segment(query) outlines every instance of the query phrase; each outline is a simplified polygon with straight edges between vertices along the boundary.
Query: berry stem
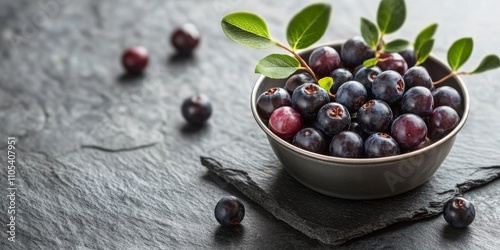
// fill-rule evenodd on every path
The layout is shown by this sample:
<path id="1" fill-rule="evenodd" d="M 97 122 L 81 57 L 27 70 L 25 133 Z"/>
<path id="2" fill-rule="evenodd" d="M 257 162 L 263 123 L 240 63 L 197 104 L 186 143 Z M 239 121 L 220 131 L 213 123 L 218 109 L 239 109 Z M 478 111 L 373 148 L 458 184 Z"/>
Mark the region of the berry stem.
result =
<path id="1" fill-rule="evenodd" d="M 280 47 L 293 54 L 296 59 L 302 64 L 304 69 L 313 77 L 316 82 L 318 82 L 318 80 L 314 72 L 313 71 L 304 60 L 301 56 L 296 53 L 293 49 L 289 48 L 283 44 L 277 41 L 275 41 L 275 44 Z"/>
<path id="2" fill-rule="evenodd" d="M 447 80 L 452 77 L 459 75 L 466 75 L 469 73 L 467 72 L 453 72 L 455 71 L 452 72 L 441 79 L 437 81 L 433 82 L 433 85 L 437 85 Z"/>

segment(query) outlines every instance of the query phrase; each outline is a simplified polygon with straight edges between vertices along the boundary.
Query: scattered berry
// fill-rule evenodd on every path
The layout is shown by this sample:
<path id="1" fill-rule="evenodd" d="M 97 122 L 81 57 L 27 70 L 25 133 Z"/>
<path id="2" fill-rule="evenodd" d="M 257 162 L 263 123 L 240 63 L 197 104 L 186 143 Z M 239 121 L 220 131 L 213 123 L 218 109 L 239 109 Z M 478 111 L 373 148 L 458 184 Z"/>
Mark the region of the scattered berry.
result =
<path id="1" fill-rule="evenodd" d="M 172 44 L 180 54 L 190 54 L 198 46 L 200 39 L 200 35 L 196 27 L 192 23 L 187 23 L 178 28 L 174 30 L 171 36 L 171 42 Z"/>
<path id="2" fill-rule="evenodd" d="M 133 47 L 126 50 L 125 51 L 122 56 L 122 64 L 126 71 L 131 74 L 137 74 L 142 73 L 148 64 L 149 58 L 148 51 L 143 47 Z"/>
<path id="3" fill-rule="evenodd" d="M 475 216 L 475 209 L 473 204 L 469 201 L 461 197 L 454 197 L 445 203 L 443 211 L 443 215 L 446 221 L 452 226 L 456 228 L 464 228 L 471 224 L 474 220 Z"/>
<path id="4" fill-rule="evenodd" d="M 216 220 L 223 226 L 233 227 L 241 223 L 244 217 L 245 213 L 245 208 L 242 202 L 237 197 L 231 196 L 226 196 L 220 199 L 215 208 L 214 213 Z"/>
<path id="5" fill-rule="evenodd" d="M 204 124 L 208 120 L 212 113 L 212 107 L 211 103 L 209 99 L 206 95 L 202 94 L 197 94 L 185 99 L 182 104 L 181 109 L 182 114 L 188 123 L 194 126 L 200 126 Z"/>

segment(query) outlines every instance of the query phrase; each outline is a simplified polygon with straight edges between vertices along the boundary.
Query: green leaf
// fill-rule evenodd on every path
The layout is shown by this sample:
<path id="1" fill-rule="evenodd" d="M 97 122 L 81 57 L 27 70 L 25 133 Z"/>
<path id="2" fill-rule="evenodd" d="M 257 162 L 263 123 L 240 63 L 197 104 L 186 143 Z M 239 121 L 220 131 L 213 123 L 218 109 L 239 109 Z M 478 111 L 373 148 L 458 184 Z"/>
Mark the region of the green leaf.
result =
<path id="1" fill-rule="evenodd" d="M 498 56 L 496 55 L 488 55 L 483 59 L 479 65 L 474 71 L 470 72 L 470 74 L 475 74 L 484 72 L 490 70 L 500 67 L 500 60 Z"/>
<path id="2" fill-rule="evenodd" d="M 328 4 L 319 3 L 317 4 L 313 4 L 303 9 L 292 18 L 287 28 L 287 39 L 289 44 L 293 50 L 307 48 L 319 40 L 324 34 L 328 26 L 331 10 L 331 6 Z"/>
<path id="3" fill-rule="evenodd" d="M 428 40 L 421 45 L 419 51 L 418 49 L 418 53 L 415 53 L 417 62 L 416 61 L 416 65 L 419 65 L 425 62 L 429 56 L 434 44 L 434 39 L 429 39 L 431 40 Z"/>
<path id="4" fill-rule="evenodd" d="M 473 46 L 473 42 L 472 38 L 461 38 L 453 43 L 448 51 L 448 55 L 447 56 L 449 65 L 453 71 L 455 71 L 463 65 L 469 58 L 472 52 Z"/>
<path id="5" fill-rule="evenodd" d="M 255 69 L 255 73 L 259 73 L 264 75 L 270 78 L 277 79 L 282 79 L 287 77 L 294 73 L 294 72 L 301 67 L 300 62 L 296 58 L 289 55 L 283 54 L 271 54 L 260 60 Z"/>
<path id="6" fill-rule="evenodd" d="M 424 43 L 432 38 L 435 33 L 436 29 L 437 30 L 438 25 L 437 23 L 433 23 L 428 26 L 421 31 L 420 32 L 417 36 L 414 42 L 414 47 L 416 53 Z"/>
<path id="7" fill-rule="evenodd" d="M 318 80 L 318 84 L 329 93 L 330 93 L 330 90 L 334 83 L 334 81 L 332 77 L 324 77 Z"/>
<path id="8" fill-rule="evenodd" d="M 265 22 L 262 18 L 252 13 L 244 12 L 236 12 L 227 15 L 223 18 L 221 23 L 223 31 L 228 38 L 236 43 L 250 47 L 257 48 L 269 48 L 274 44 L 271 38 Z"/>
<path id="9" fill-rule="evenodd" d="M 368 59 L 363 62 L 363 66 L 366 67 L 370 67 L 375 66 L 378 62 L 378 58 L 370 58 L 372 59 Z"/>
<path id="10" fill-rule="evenodd" d="M 361 34 L 366 43 L 373 49 L 375 49 L 378 43 L 379 39 L 379 31 L 376 25 L 372 22 L 367 19 L 363 18 L 361 18 Z"/>
<path id="11" fill-rule="evenodd" d="M 404 0 L 381 0 L 378 8 L 377 15 L 377 23 L 380 30 L 382 34 L 389 34 L 394 32 L 400 28 L 403 24 L 405 20 L 406 16 L 406 8 Z"/>
<path id="12" fill-rule="evenodd" d="M 397 39 L 395 40 L 394 40 L 385 44 L 384 51 L 387 52 L 393 53 L 394 52 L 400 52 L 404 50 L 408 47 L 410 43 L 408 41 L 401 39 Z"/>

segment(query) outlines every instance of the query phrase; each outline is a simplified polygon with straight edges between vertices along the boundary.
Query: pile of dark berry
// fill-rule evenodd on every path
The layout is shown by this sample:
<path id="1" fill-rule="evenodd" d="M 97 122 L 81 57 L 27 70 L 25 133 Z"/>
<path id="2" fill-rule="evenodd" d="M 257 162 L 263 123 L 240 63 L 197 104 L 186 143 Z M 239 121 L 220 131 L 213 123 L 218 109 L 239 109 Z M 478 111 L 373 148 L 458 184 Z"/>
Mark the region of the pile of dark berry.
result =
<path id="1" fill-rule="evenodd" d="M 361 158 L 366 157 L 370 158 L 396 155 L 425 147 L 442 138 L 452 131 L 459 124 L 462 105 L 462 98 L 458 91 L 448 86 L 434 87 L 433 82 L 427 70 L 422 66 L 415 66 L 415 57 L 410 49 L 397 53 L 382 53 L 376 66 L 363 66 L 364 61 L 374 57 L 375 52 L 359 36 L 346 41 L 342 46 L 339 54 L 333 47 L 327 46 L 316 48 L 309 56 L 308 63 L 319 79 L 328 76 L 333 78 L 334 83 L 329 93 L 316 82 L 309 73 L 298 73 L 288 78 L 283 86 L 269 89 L 260 95 L 257 101 L 257 110 L 260 117 L 274 134 L 300 148 L 313 152 L 338 157 Z"/>

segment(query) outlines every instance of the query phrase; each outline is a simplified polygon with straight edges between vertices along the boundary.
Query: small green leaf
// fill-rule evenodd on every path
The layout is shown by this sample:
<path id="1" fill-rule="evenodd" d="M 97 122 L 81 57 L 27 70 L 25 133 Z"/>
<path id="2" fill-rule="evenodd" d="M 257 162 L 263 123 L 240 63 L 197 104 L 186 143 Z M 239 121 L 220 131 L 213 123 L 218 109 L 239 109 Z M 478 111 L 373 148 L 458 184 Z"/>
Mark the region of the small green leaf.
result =
<path id="1" fill-rule="evenodd" d="M 421 45 L 419 51 L 418 49 L 418 53 L 415 53 L 416 57 L 417 60 L 416 65 L 419 65 L 425 62 L 429 56 L 434 44 L 434 39 L 429 39 L 431 40 L 428 40 Z"/>
<path id="2" fill-rule="evenodd" d="M 378 62 L 378 58 L 370 58 L 372 59 L 368 59 L 363 62 L 363 66 L 366 67 L 370 67 L 375 66 Z"/>
<path id="3" fill-rule="evenodd" d="M 385 46 L 384 51 L 387 52 L 393 53 L 394 52 L 400 52 L 404 50 L 408 47 L 410 43 L 408 41 L 401 39 L 397 39 L 387 43 Z"/>
<path id="4" fill-rule="evenodd" d="M 255 73 L 259 73 L 264 75 L 270 78 L 277 79 L 282 79 L 287 77 L 294 73 L 294 72 L 301 67 L 300 62 L 296 58 L 289 55 L 283 54 L 271 54 L 260 60 L 255 69 Z"/>
<path id="5" fill-rule="evenodd" d="M 378 43 L 379 39 L 379 31 L 376 25 L 372 22 L 367 19 L 363 18 L 361 18 L 361 34 L 366 43 L 373 49 L 375 49 Z"/>
<path id="6" fill-rule="evenodd" d="M 307 48 L 319 40 L 324 34 L 328 26 L 331 10 L 331 6 L 328 4 L 319 3 L 310 5 L 302 10 L 293 17 L 287 27 L 287 39 L 289 44 L 293 50 Z"/>
<path id="7" fill-rule="evenodd" d="M 422 30 L 417 36 L 414 42 L 414 47 L 416 53 L 424 43 L 432 38 L 435 33 L 436 29 L 437 31 L 438 24 L 436 23 L 432 23 L 434 24 L 431 24 Z"/>
<path id="8" fill-rule="evenodd" d="M 472 52 L 473 46 L 473 42 L 472 38 L 461 38 L 453 43 L 448 51 L 448 55 L 447 56 L 449 65 L 453 71 L 455 71 L 463 65 L 469 58 Z"/>
<path id="9" fill-rule="evenodd" d="M 381 0 L 378 8 L 377 15 L 377 23 L 380 30 L 382 34 L 389 34 L 394 32 L 400 28 L 403 24 L 405 20 L 406 16 L 406 8 L 404 0 Z"/>
<path id="10" fill-rule="evenodd" d="M 329 93 L 330 93 L 330 90 L 334 83 L 333 78 L 331 77 L 324 77 L 318 80 L 318 84 Z"/>
<path id="11" fill-rule="evenodd" d="M 496 55 L 488 55 L 483 59 L 479 65 L 474 71 L 470 72 L 470 74 L 475 74 L 484 72 L 490 70 L 500 67 L 500 60 L 498 56 Z"/>
<path id="12" fill-rule="evenodd" d="M 268 48 L 274 45 L 271 38 L 265 22 L 262 18 L 252 13 L 244 12 L 236 12 L 227 15 L 223 18 L 221 23 L 223 31 L 228 38 L 233 41 L 239 44 L 255 48 Z"/>

